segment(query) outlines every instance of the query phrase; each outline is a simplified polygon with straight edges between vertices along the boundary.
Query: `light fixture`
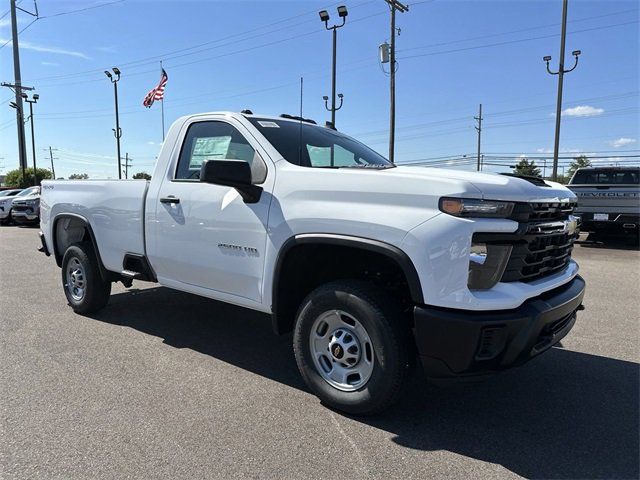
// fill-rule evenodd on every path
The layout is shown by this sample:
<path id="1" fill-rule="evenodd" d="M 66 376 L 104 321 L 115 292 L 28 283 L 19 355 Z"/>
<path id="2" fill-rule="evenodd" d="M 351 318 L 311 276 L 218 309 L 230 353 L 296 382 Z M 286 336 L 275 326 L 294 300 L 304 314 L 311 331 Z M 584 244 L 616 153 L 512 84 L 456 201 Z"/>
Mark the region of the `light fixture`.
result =
<path id="1" fill-rule="evenodd" d="M 342 5 L 343 6 L 338 6 L 337 9 L 339 16 L 339 17 L 343 18 L 347 16 L 348 14 L 348 12 L 346 6 Z"/>
<path id="2" fill-rule="evenodd" d="M 576 57 L 580 55 L 581 54 L 581 50 L 574 50 L 572 53 L 572 55 L 576 56 Z"/>
<path id="3" fill-rule="evenodd" d="M 319 13 L 319 14 L 321 21 L 326 22 L 328 22 L 330 18 L 329 13 L 325 10 L 321 10 Z"/>
<path id="4" fill-rule="evenodd" d="M 117 67 L 113 67 L 112 69 L 115 74 L 119 76 L 121 72 L 120 71 Z"/>
<path id="5" fill-rule="evenodd" d="M 543 56 L 543 61 L 549 62 L 552 58 L 551 56 L 545 56 L 544 58 Z"/>
<path id="6" fill-rule="evenodd" d="M 34 94 L 33 97 L 33 99 L 37 101 L 39 98 L 39 94 Z"/>
<path id="7" fill-rule="evenodd" d="M 106 76 L 110 79 L 112 78 L 112 76 L 110 72 L 106 70 L 104 72 Z"/>

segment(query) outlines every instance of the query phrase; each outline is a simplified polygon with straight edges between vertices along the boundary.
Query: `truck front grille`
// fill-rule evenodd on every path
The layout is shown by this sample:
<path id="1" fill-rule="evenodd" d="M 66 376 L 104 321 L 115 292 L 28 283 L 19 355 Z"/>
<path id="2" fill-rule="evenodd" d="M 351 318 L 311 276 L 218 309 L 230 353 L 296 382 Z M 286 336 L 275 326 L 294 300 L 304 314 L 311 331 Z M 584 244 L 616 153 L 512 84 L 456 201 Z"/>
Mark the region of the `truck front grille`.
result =
<path id="1" fill-rule="evenodd" d="M 577 202 L 536 202 L 534 203 L 520 203 L 516 204 L 513 212 L 510 218 L 519 222 L 546 221 L 564 220 L 572 213 L 577 205 Z"/>
<path id="2" fill-rule="evenodd" d="M 511 255 L 501 281 L 505 282 L 518 281 L 529 282 L 557 272 L 565 268 L 569 264 L 576 234 L 564 233 L 552 234 L 534 234 L 522 236 L 520 241 L 514 243 Z"/>
<path id="3" fill-rule="evenodd" d="M 500 281 L 505 282 L 512 282 L 516 281 L 529 282 L 548 276 L 563 270 L 569 263 L 573 246 L 579 232 L 567 228 L 567 221 L 577 204 L 564 202 L 562 203 L 541 203 L 517 204 L 511 219 L 521 221 L 518 230 L 511 234 L 499 234 L 477 233 L 473 235 L 473 242 L 500 245 L 512 245 L 512 252 Z"/>

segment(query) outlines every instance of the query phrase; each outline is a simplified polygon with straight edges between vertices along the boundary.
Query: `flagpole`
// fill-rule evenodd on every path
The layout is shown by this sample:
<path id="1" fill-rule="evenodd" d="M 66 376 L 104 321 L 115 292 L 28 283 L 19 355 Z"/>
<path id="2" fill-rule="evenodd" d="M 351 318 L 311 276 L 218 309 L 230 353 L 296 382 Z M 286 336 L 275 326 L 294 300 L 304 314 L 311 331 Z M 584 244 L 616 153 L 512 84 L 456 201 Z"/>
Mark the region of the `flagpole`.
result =
<path id="1" fill-rule="evenodd" d="M 161 101 L 161 106 L 162 126 L 162 139 L 164 143 L 165 137 L 165 131 L 164 112 L 164 95 Z M 161 69 L 161 74 L 162 76 L 163 67 L 163 63 L 161 59 L 160 63 Z"/>

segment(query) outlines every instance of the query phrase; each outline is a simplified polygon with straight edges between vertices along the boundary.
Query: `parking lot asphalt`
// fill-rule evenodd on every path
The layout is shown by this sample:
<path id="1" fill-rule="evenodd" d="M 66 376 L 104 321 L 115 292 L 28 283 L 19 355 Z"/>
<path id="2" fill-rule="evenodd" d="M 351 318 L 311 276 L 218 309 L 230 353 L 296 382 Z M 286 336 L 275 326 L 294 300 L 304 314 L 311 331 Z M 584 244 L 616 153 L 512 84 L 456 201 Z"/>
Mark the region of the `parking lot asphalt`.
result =
<path id="1" fill-rule="evenodd" d="M 325 408 L 309 393 L 297 372 L 289 337 L 275 337 L 266 318 L 252 312 L 149 284 L 137 283 L 129 291 L 116 284 L 108 307 L 91 317 L 76 316 L 66 304 L 56 262 L 37 252 L 37 228 L 2 227 L 0 233 L 0 478 L 333 478 L 639 478 L 640 251 L 622 246 L 578 245 L 573 253 L 587 282 L 586 306 L 571 334 L 557 347 L 526 365 L 479 383 L 442 388 L 426 383 L 418 372 L 400 403 L 382 416 L 364 418 L 349 417 Z"/>

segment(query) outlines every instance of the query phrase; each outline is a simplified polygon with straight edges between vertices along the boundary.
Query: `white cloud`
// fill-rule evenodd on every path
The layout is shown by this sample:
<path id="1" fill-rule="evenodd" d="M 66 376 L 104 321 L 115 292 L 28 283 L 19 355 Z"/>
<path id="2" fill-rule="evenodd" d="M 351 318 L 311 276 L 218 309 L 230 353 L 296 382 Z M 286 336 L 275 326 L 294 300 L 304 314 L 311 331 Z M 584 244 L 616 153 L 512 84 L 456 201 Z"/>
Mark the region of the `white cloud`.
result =
<path id="1" fill-rule="evenodd" d="M 612 147 L 617 148 L 618 148 L 632 144 L 636 142 L 636 139 L 622 137 L 608 142 Z"/>
<path id="2" fill-rule="evenodd" d="M 568 108 L 562 111 L 562 115 L 568 116 L 583 117 L 601 115 L 604 111 L 604 109 L 590 106 L 586 105 L 576 106 L 577 107 Z"/>
<path id="3" fill-rule="evenodd" d="M 24 41 L 20 40 L 20 48 L 23 49 L 36 51 L 45 53 L 49 53 L 70 56 L 90 60 L 91 58 L 85 54 L 78 51 L 68 50 L 56 47 L 40 45 L 29 42 Z M 0 45 L 8 42 L 10 43 L 9 39 L 4 38 L 0 38 Z"/>
<path id="4" fill-rule="evenodd" d="M 55 62 L 42 61 L 41 64 L 41 65 L 46 66 L 52 66 L 56 67 L 61 65 L 60 64 Z"/>

